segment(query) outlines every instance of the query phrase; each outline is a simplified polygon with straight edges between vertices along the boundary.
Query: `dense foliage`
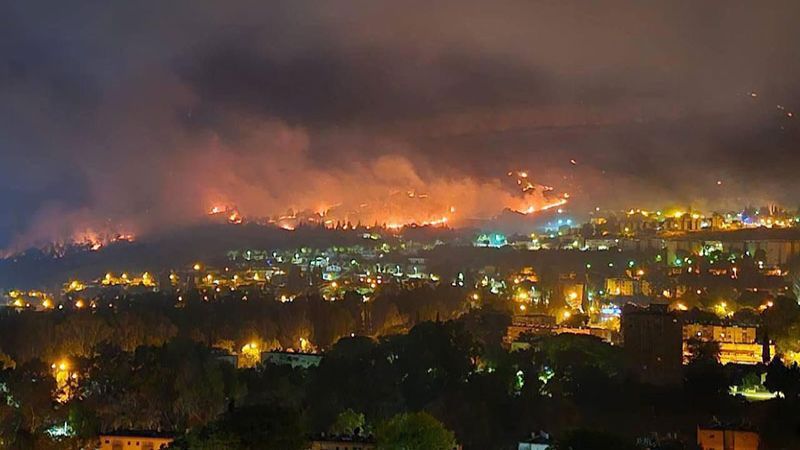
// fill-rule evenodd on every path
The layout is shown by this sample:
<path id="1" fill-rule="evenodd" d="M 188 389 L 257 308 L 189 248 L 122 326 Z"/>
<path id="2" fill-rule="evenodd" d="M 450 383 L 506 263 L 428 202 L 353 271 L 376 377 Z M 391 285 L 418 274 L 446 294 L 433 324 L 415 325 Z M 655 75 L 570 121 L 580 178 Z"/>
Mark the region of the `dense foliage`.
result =
<path id="1" fill-rule="evenodd" d="M 590 336 L 570 335 L 530 337 L 531 349 L 509 353 L 500 344 L 509 319 L 504 310 L 473 310 L 465 313 L 443 307 L 439 313 L 420 313 L 419 323 L 407 315 L 415 309 L 397 297 L 388 303 L 403 312 L 401 333 L 373 337 L 338 320 L 333 309 L 353 314 L 364 306 L 305 299 L 286 304 L 270 301 L 190 302 L 179 309 L 156 298 L 143 297 L 105 310 L 40 313 L 13 313 L 0 318 L 0 340 L 6 355 L 0 377 L 0 390 L 6 401 L 0 403 L 0 448 L 80 448 L 101 432 L 120 429 L 160 430 L 177 435 L 176 448 L 303 449 L 308 437 L 323 431 L 372 433 L 384 448 L 415 448 L 428 443 L 405 441 L 411 429 L 429 430 L 431 442 L 448 442 L 452 437 L 467 449 L 507 449 L 534 430 L 548 430 L 563 448 L 590 449 L 599 440 L 623 448 L 650 432 L 677 432 L 691 442 L 697 425 L 716 417 L 744 418 L 768 431 L 764 440 L 777 448 L 795 441 L 800 407 L 800 370 L 775 361 L 769 366 L 735 370 L 717 364 L 714 346 L 697 350 L 695 359 L 685 369 L 684 385 L 660 388 L 637 384 L 627 377 L 620 348 Z M 254 339 L 291 343 L 300 337 L 319 337 L 325 328 L 339 330 L 328 335 L 324 356 L 319 367 L 304 369 L 267 364 L 239 370 L 219 359 L 210 346 L 228 340 L 233 347 Z M 751 404 L 728 394 L 728 386 L 759 384 L 759 374 L 766 373 L 766 386 L 786 398 Z M 52 364 L 60 358 L 68 358 L 74 378 L 58 386 Z M 434 305 L 446 303 L 447 290 L 423 295 L 443 295 Z M 67 428 L 71 437 L 50 435 L 59 428 Z M 55 402 L 59 394 L 67 395 L 69 401 Z"/>

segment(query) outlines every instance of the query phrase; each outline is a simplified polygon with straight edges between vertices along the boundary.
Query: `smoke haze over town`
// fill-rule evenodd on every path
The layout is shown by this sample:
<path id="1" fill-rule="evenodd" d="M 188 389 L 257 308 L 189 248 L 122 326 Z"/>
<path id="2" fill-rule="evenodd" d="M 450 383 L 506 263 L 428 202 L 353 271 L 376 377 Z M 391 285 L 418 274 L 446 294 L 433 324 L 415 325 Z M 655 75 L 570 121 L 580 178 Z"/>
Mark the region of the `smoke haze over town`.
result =
<path id="1" fill-rule="evenodd" d="M 0 242 L 11 250 L 86 233 L 143 233 L 197 222 L 214 206 L 232 207 L 246 217 L 274 217 L 304 211 L 330 213 L 332 219 L 368 223 L 426 223 L 446 219 L 456 226 L 474 218 L 489 218 L 507 209 L 533 212 L 570 197 L 566 206 L 576 213 L 600 206 L 727 205 L 792 203 L 800 191 L 797 179 L 800 105 L 797 2 L 786 0 L 763 5 L 756 2 L 511 2 L 488 7 L 478 2 L 402 2 L 389 5 L 357 1 L 319 3 L 178 1 L 172 2 L 5 2 L 0 8 Z M 524 171 L 533 188 L 526 190 L 517 174 Z"/>

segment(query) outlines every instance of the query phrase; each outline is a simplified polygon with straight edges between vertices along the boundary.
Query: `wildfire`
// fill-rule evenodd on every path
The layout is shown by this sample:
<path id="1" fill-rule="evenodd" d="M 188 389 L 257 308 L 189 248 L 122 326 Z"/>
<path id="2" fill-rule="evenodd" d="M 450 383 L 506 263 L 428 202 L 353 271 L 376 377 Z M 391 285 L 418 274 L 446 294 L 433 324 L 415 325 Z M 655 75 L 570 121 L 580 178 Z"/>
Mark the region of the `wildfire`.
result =
<path id="1" fill-rule="evenodd" d="M 242 218 L 237 211 L 232 211 L 228 216 L 228 222 L 232 223 L 233 224 L 241 224 L 242 222 Z"/>
<path id="2" fill-rule="evenodd" d="M 239 211 L 234 207 L 219 205 L 215 205 L 208 210 L 207 214 L 213 217 L 220 216 L 224 216 L 227 222 L 231 224 L 239 224 L 243 223 L 243 218 Z"/>
<path id="3" fill-rule="evenodd" d="M 526 214 L 531 214 L 537 212 L 543 211 L 558 207 L 564 205 L 568 203 L 568 194 L 564 194 L 563 197 L 551 203 L 539 206 L 530 206 L 522 210 L 517 211 Z"/>
<path id="4" fill-rule="evenodd" d="M 524 214 L 531 214 L 565 205 L 569 199 L 569 193 L 557 193 L 553 187 L 537 183 L 532 172 L 524 170 L 507 172 L 516 183 L 513 190 L 495 183 L 482 184 L 471 181 L 456 185 L 456 189 L 450 189 L 451 181 L 437 181 L 413 187 L 388 190 L 382 195 L 370 194 L 350 202 L 340 202 L 327 198 L 309 201 L 309 207 L 304 209 L 292 204 L 283 214 L 250 217 L 228 203 L 212 203 L 212 207 L 206 211 L 207 215 L 229 224 L 254 223 L 274 226 L 291 232 L 304 225 L 321 226 L 332 229 L 345 229 L 381 227 L 391 230 L 399 230 L 409 227 L 436 227 L 459 226 L 463 220 L 489 218 L 504 208 Z"/>
<path id="5" fill-rule="evenodd" d="M 529 173 L 525 171 L 518 172 L 508 172 L 509 176 L 517 175 L 516 182 L 523 195 L 522 205 L 518 208 L 514 208 L 514 211 L 524 214 L 531 214 L 559 207 L 567 204 L 570 197 L 569 193 L 564 193 L 559 197 L 553 199 L 553 186 L 537 185 L 530 181 Z"/>

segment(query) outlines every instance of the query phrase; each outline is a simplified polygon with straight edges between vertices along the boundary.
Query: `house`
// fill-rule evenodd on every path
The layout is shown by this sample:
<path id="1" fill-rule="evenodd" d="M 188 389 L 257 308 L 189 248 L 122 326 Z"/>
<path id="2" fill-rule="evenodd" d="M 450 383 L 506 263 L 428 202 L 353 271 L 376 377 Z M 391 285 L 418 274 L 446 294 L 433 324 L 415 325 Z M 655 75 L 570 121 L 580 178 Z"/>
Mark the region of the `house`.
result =
<path id="1" fill-rule="evenodd" d="M 372 436 L 352 435 L 327 435 L 323 434 L 312 438 L 306 450 L 374 450 L 378 448 L 375 440 Z M 461 445 L 456 445 L 453 450 L 462 450 Z"/>
<path id="2" fill-rule="evenodd" d="M 348 435 L 328 435 L 322 434 L 312 439 L 307 448 L 309 450 L 374 450 L 378 447 L 372 436 Z"/>
<path id="3" fill-rule="evenodd" d="M 552 442 L 548 433 L 542 432 L 535 433 L 534 431 L 528 439 L 519 442 L 518 446 L 518 450 L 546 450 L 550 449 Z"/>
<path id="4" fill-rule="evenodd" d="M 288 365 L 293 368 L 300 367 L 306 369 L 318 366 L 322 359 L 322 355 L 318 354 L 296 352 L 274 351 L 261 352 L 261 363 L 269 363 L 277 365 Z"/>
<path id="5" fill-rule="evenodd" d="M 698 426 L 697 435 L 697 442 L 699 447 L 703 450 L 758 450 L 759 446 L 759 436 L 756 432 L 741 427 L 727 426 L 719 424 L 715 424 L 710 426 Z"/>
<path id="6" fill-rule="evenodd" d="M 111 433 L 103 434 L 99 436 L 100 445 L 99 450 L 157 450 L 166 448 L 173 440 L 171 436 L 161 433 L 144 431 L 120 431 Z"/>

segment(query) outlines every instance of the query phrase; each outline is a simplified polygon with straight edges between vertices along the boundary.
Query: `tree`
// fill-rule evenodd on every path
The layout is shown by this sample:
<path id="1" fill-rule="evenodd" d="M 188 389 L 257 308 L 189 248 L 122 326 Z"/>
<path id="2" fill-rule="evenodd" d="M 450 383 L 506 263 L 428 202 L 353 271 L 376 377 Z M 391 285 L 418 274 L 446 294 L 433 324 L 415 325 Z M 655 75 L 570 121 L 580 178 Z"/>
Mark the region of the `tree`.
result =
<path id="1" fill-rule="evenodd" d="M 400 390 L 401 376 L 399 365 L 394 362 L 386 344 L 381 344 L 367 337 L 359 336 L 340 340 L 327 352 L 320 365 L 313 373 L 308 396 L 315 429 L 325 429 L 334 421 L 337 414 L 347 408 L 364 412 L 366 417 L 371 420 L 388 418 L 404 409 L 405 403 Z"/>
<path id="2" fill-rule="evenodd" d="M 610 345 L 595 336 L 564 334 L 544 337 L 540 341 L 539 349 L 544 362 L 558 374 L 568 373 L 585 366 L 591 366 L 599 368 L 610 376 L 623 372 L 623 362 L 621 348 Z"/>
<path id="3" fill-rule="evenodd" d="M 114 331 L 101 316 L 85 312 L 69 314 L 64 321 L 55 327 L 56 341 L 61 344 L 61 351 L 62 355 L 82 356 L 86 357 L 90 356 L 97 345 L 111 338 L 114 333 Z"/>
<path id="4" fill-rule="evenodd" d="M 302 416 L 296 410 L 279 407 L 272 405 L 260 405 L 237 409 L 224 415 L 221 419 L 204 427 L 195 430 L 175 441 L 171 446 L 178 449 L 195 450 L 213 450 L 217 449 L 236 450 L 302 450 L 306 448 L 305 437 L 307 433 Z"/>
<path id="5" fill-rule="evenodd" d="M 338 435 L 358 435 L 365 431 L 366 421 L 363 413 L 358 413 L 350 409 L 346 409 L 338 415 L 334 422 L 329 429 L 330 433 Z"/>
<path id="6" fill-rule="evenodd" d="M 796 364 L 786 367 L 779 358 L 775 358 L 767 367 L 767 374 L 764 386 L 772 392 L 780 392 L 788 399 L 796 399 L 800 393 L 800 367 Z"/>
<path id="7" fill-rule="evenodd" d="M 727 376 L 723 367 L 719 362 L 719 343 L 713 341 L 703 342 L 693 340 L 689 343 L 692 359 L 686 367 L 684 385 L 686 391 L 698 407 L 713 410 L 726 397 L 731 383 Z"/>
<path id="8" fill-rule="evenodd" d="M 0 351 L 0 371 L 6 368 L 10 368 L 13 369 L 16 365 L 15 361 L 1 350 Z"/>
<path id="9" fill-rule="evenodd" d="M 388 335 L 396 333 L 400 331 L 404 331 L 405 320 L 401 314 L 397 306 L 391 298 L 380 297 L 368 305 L 371 307 L 372 329 L 376 335 Z"/>
<path id="10" fill-rule="evenodd" d="M 511 322 L 510 315 L 502 312 L 480 309 L 476 309 L 466 314 L 459 318 L 459 322 L 463 322 L 466 330 L 475 337 L 483 349 L 483 357 L 492 360 L 500 359 L 506 353 L 503 347 L 504 339 L 507 329 Z"/>
<path id="11" fill-rule="evenodd" d="M 1 433 L 20 441 L 31 439 L 38 433 L 55 423 L 60 417 L 57 411 L 54 407 L 53 394 L 56 390 L 56 383 L 49 366 L 38 360 L 31 360 L 13 370 L 4 372 L 5 384 L 9 397 L 6 401 L 7 405 L 0 410 L 0 417 L 3 421 Z"/>
<path id="12" fill-rule="evenodd" d="M 453 433 L 445 428 L 436 418 L 425 412 L 417 412 L 419 413 L 400 414 L 381 424 L 376 431 L 377 446 L 379 450 L 451 450 L 455 445 L 455 438 Z"/>
<path id="13" fill-rule="evenodd" d="M 764 323 L 767 328 L 769 335 L 778 338 L 785 336 L 789 331 L 791 325 L 800 321 L 800 305 L 793 299 L 781 296 L 773 299 L 773 306 L 765 310 L 763 314 L 764 318 Z"/>
<path id="14" fill-rule="evenodd" d="M 777 335 L 775 340 L 778 353 L 786 354 L 790 352 L 796 352 L 800 351 L 800 321 L 798 321 L 789 326 L 784 333 Z"/>
<path id="15" fill-rule="evenodd" d="M 203 426 L 226 410 L 227 405 L 238 397 L 239 391 L 233 367 L 217 361 L 208 349 L 201 345 L 190 341 L 175 340 L 162 347 L 141 347 L 134 353 L 127 353 L 110 346 L 99 346 L 97 355 L 89 361 L 85 382 L 81 383 L 79 395 L 105 428 L 146 429 L 182 429 L 188 426 Z"/>
<path id="16" fill-rule="evenodd" d="M 406 335 L 394 336 L 387 340 L 383 345 L 393 357 L 394 364 L 403 376 L 402 388 L 405 399 L 412 409 L 424 407 L 445 389 L 463 382 L 475 371 L 481 351 L 480 346 L 464 328 L 463 324 L 458 322 L 437 323 L 433 322 L 425 322 L 417 325 Z"/>
<path id="17" fill-rule="evenodd" d="M 718 363 L 720 358 L 720 344 L 715 341 L 703 341 L 696 339 L 690 339 L 688 342 L 688 350 L 691 355 L 691 362 Z"/>

